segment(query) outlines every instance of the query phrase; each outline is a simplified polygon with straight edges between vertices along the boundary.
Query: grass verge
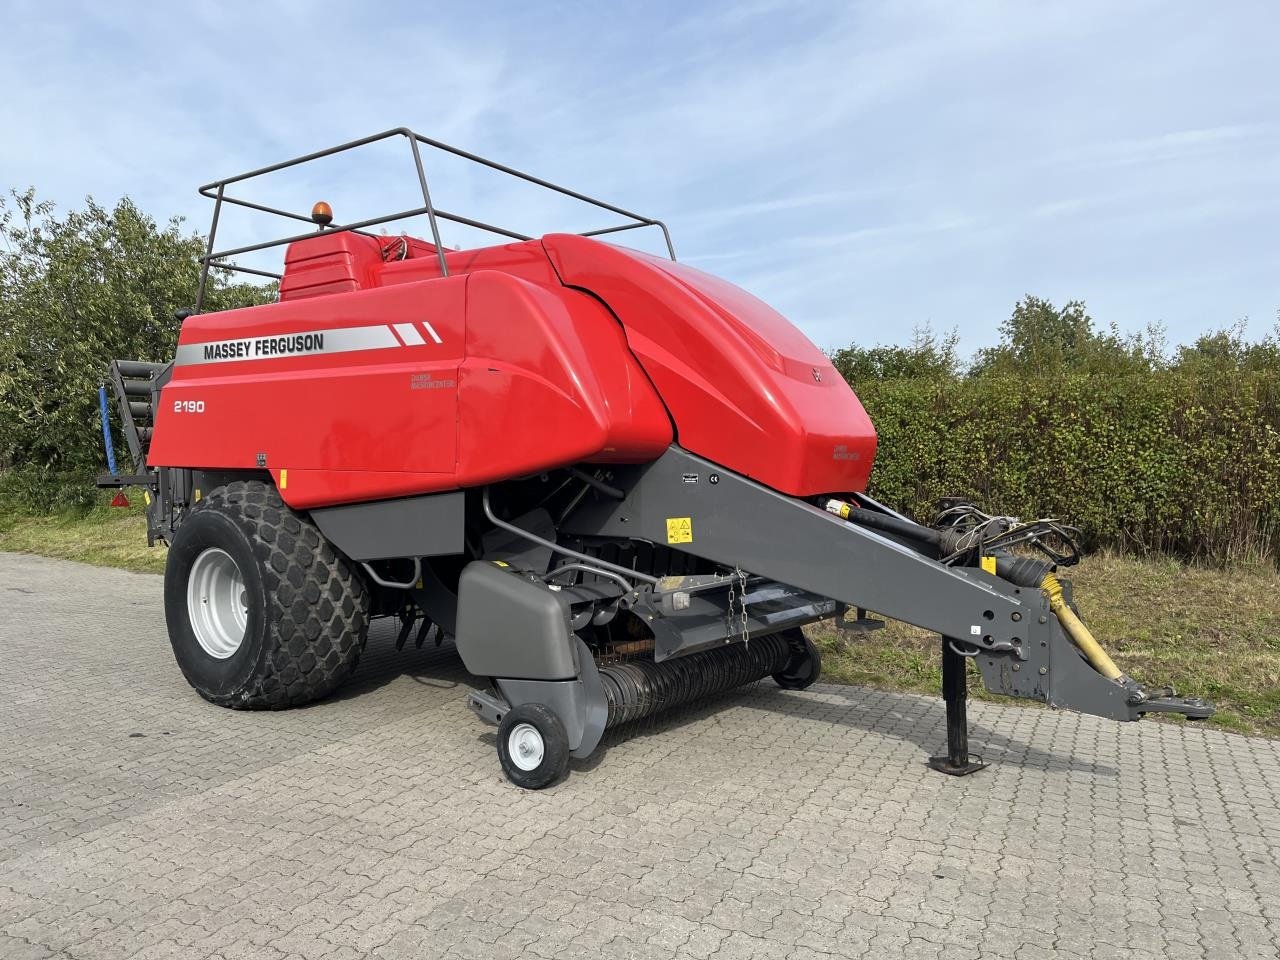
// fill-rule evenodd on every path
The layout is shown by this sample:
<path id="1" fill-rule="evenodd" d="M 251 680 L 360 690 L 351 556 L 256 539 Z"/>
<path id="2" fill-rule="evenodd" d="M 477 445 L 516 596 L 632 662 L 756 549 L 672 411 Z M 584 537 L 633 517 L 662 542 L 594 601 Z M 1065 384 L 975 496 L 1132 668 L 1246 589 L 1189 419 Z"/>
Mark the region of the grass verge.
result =
<path id="1" fill-rule="evenodd" d="M 1280 737 L 1280 573 L 1270 567 L 1240 567 L 1224 570 L 1188 566 L 1172 560 L 1144 560 L 1098 553 L 1068 571 L 1083 618 L 1125 671 L 1145 682 L 1173 685 L 1182 693 L 1213 699 L 1219 711 L 1209 724 L 1238 732 Z M 113 509 L 101 506 L 85 514 L 37 517 L 0 515 L 0 550 L 31 553 L 145 572 L 163 572 L 165 547 L 148 548 L 141 508 Z M 831 624 L 817 625 L 812 632 L 824 655 L 824 681 L 938 695 L 941 679 L 937 636 L 891 620 L 884 629 L 861 635 L 839 635 Z M 996 700 L 983 690 L 974 670 L 969 673 L 973 697 Z"/>
<path id="2" fill-rule="evenodd" d="M 111 508 L 101 504 L 86 513 L 65 513 L 46 516 L 29 516 L 21 514 L 0 514 L 0 551 L 30 553 L 104 566 L 118 567 L 140 572 L 163 573 L 166 551 L 161 543 L 152 549 L 147 546 L 145 518 L 139 503 L 127 508 Z"/>

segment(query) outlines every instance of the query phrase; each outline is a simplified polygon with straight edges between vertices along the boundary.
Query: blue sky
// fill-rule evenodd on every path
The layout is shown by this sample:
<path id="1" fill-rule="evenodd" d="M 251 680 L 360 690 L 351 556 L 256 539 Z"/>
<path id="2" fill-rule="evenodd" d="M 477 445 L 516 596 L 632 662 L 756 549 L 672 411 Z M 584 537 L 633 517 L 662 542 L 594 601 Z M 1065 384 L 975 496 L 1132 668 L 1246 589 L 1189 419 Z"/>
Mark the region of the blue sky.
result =
<path id="1" fill-rule="evenodd" d="M 966 351 L 995 341 L 998 323 L 1024 293 L 1086 300 L 1096 320 L 1133 331 L 1160 321 L 1176 342 L 1248 317 L 1254 337 L 1271 330 L 1280 304 L 1280 88 L 1276 75 L 1280 6 L 1272 2 L 1075 2 L 647 3 L 84 3 L 5 1 L 0 21 L 0 186 L 33 186 L 60 205 L 129 195 L 157 218 L 178 214 L 203 231 L 210 211 L 194 190 L 199 183 L 380 129 L 404 125 L 669 222 L 681 259 L 737 282 L 782 310 L 821 346 L 908 341 L 917 325 L 959 329 Z M 262 185 L 258 197 L 304 208 L 323 195 L 345 220 L 412 205 L 412 170 L 403 154 L 373 149 L 366 158 Z M 438 204 L 533 232 L 594 226 L 599 220 L 444 163 L 428 167 Z M 265 236 L 266 223 L 227 222 L 227 243 Z M 469 245 L 475 240 L 456 231 L 445 239 Z"/>

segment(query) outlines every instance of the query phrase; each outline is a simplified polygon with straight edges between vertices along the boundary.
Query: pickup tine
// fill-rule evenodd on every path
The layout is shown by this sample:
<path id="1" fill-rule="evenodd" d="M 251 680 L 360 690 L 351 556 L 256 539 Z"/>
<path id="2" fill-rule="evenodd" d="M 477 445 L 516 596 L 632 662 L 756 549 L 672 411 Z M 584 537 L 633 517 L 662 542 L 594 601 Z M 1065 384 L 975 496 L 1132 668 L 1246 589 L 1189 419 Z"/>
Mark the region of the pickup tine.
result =
<path id="1" fill-rule="evenodd" d="M 397 651 L 402 650 L 416 619 L 411 612 L 407 614 L 402 614 L 402 625 L 397 637 L 396 644 Z M 427 622 L 424 617 L 424 624 Z"/>

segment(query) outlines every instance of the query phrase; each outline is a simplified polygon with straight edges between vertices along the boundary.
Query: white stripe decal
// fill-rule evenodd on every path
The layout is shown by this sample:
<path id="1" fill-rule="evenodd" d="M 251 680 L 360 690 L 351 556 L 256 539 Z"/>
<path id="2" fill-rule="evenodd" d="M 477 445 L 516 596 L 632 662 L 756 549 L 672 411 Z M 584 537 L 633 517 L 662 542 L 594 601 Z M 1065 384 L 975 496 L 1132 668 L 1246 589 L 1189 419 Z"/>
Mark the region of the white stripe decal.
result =
<path id="1" fill-rule="evenodd" d="M 388 348 L 398 348 L 402 345 L 388 325 L 374 325 L 310 331 L 276 335 L 183 344 L 177 347 L 175 361 L 177 365 L 273 359 L 289 356 L 303 356 Z"/>
<path id="2" fill-rule="evenodd" d="M 411 346 L 423 345 L 425 342 L 422 336 L 411 323 L 398 323 L 392 325 L 406 345 Z"/>
<path id="3" fill-rule="evenodd" d="M 433 341 L 437 344 L 442 344 L 442 340 L 428 321 L 422 321 L 422 325 Z"/>

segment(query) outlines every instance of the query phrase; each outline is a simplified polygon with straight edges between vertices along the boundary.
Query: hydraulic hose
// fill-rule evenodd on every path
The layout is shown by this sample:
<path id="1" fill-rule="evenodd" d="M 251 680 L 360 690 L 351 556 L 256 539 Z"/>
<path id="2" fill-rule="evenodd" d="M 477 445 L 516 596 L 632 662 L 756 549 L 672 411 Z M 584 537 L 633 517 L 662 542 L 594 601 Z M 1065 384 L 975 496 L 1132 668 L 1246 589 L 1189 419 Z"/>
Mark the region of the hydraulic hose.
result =
<path id="1" fill-rule="evenodd" d="M 833 499 L 826 502 L 824 509 L 848 522 L 894 535 L 937 548 L 941 542 L 941 535 L 939 531 L 893 516 L 864 508 L 857 508 L 845 502 Z"/>
<path id="2" fill-rule="evenodd" d="M 1039 586 L 1048 597 L 1051 609 L 1065 631 L 1093 668 L 1106 678 L 1122 685 L 1129 685 L 1134 682 L 1123 673 L 1069 606 L 1063 595 L 1063 589 L 1054 572 L 1056 567 L 1053 563 L 1037 558 L 1015 556 L 998 550 L 994 556 L 995 568 L 992 572 L 1003 579 L 1027 587 Z M 832 499 L 823 504 L 827 511 L 847 521 L 929 546 L 941 547 L 943 538 L 942 532 L 906 520 L 867 509 L 858 509 L 843 501 Z"/>
<path id="3" fill-rule="evenodd" d="M 1063 589 L 1055 574 L 1051 572 L 1044 575 L 1040 585 L 1049 600 L 1051 609 L 1066 632 L 1095 670 L 1107 678 L 1123 685 L 1131 683 L 1130 679 L 1122 672 L 1067 603 L 1063 595 Z"/>

